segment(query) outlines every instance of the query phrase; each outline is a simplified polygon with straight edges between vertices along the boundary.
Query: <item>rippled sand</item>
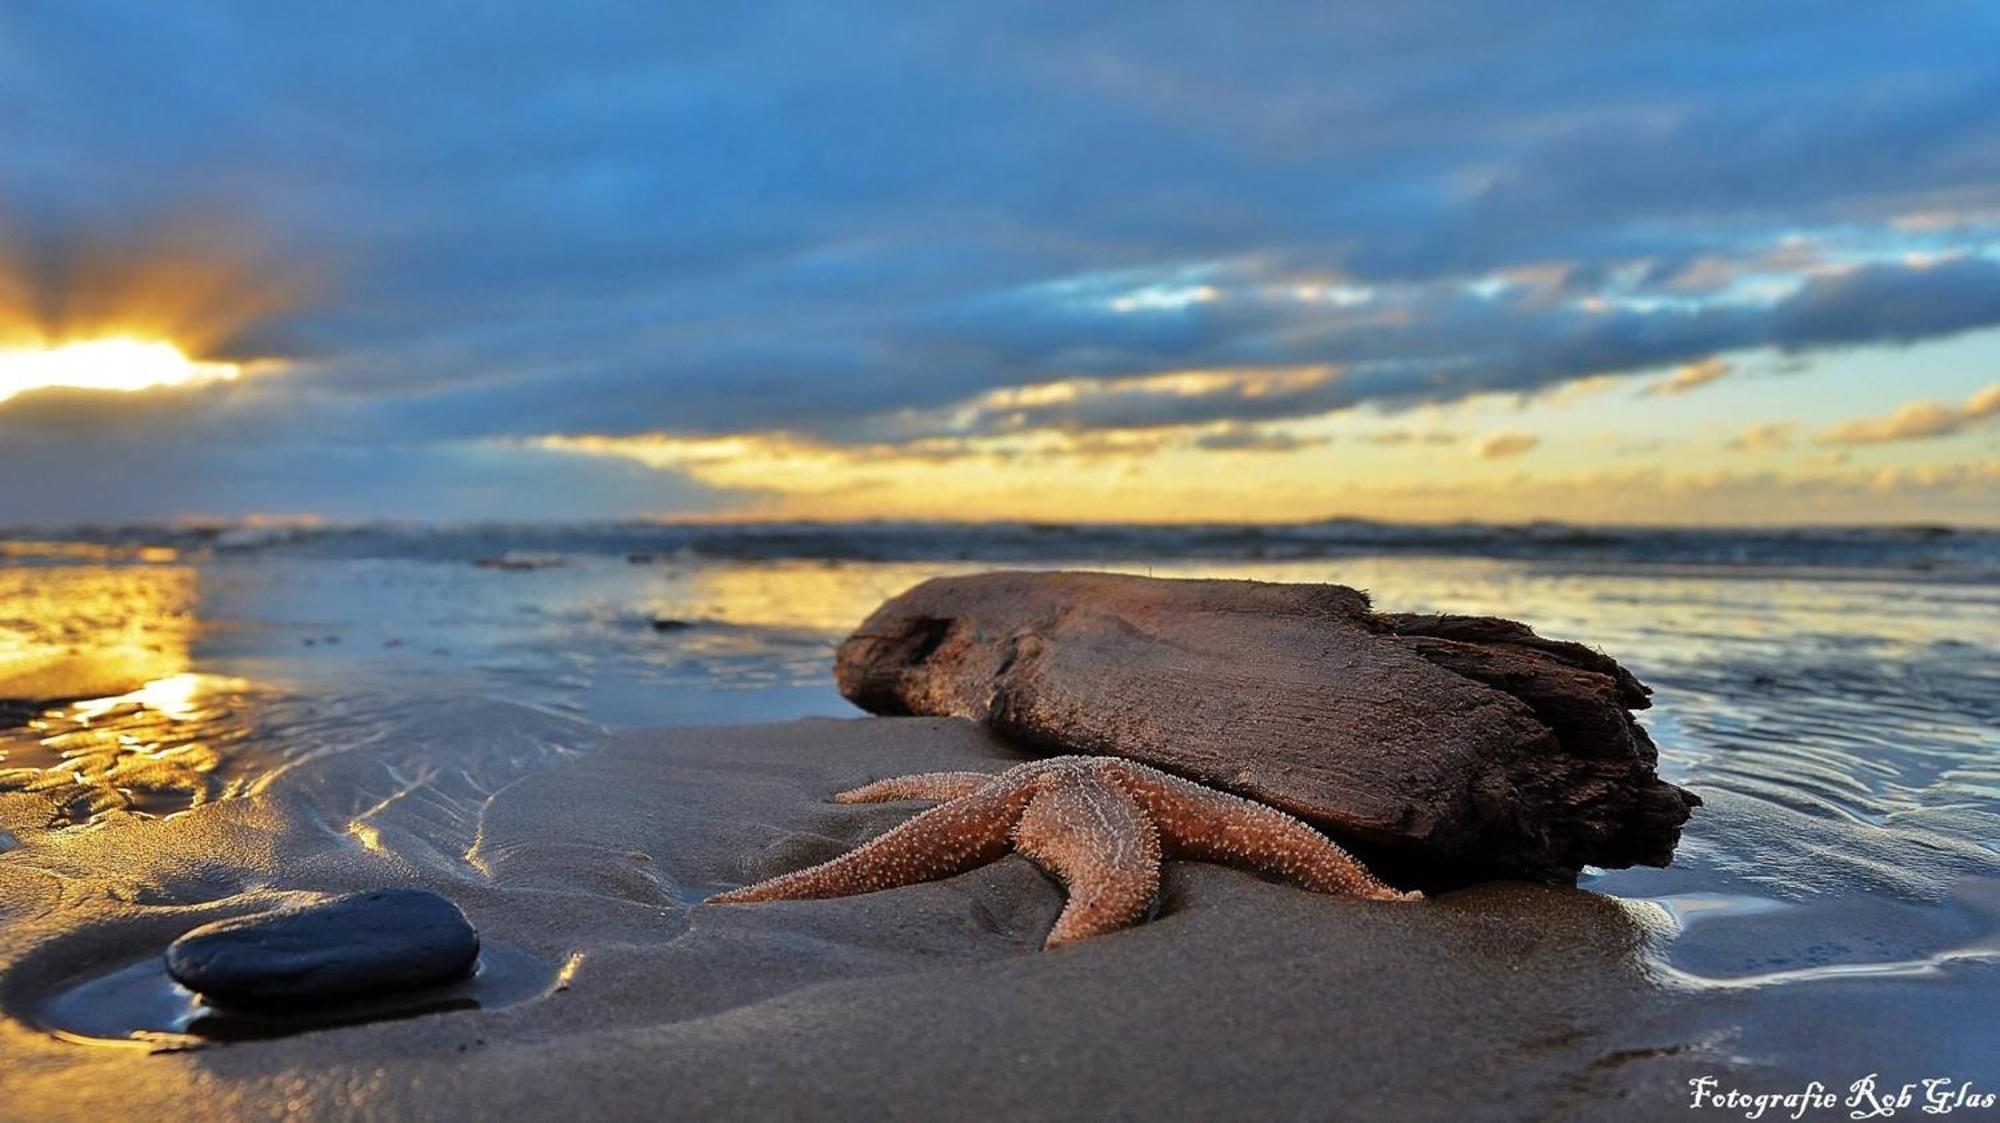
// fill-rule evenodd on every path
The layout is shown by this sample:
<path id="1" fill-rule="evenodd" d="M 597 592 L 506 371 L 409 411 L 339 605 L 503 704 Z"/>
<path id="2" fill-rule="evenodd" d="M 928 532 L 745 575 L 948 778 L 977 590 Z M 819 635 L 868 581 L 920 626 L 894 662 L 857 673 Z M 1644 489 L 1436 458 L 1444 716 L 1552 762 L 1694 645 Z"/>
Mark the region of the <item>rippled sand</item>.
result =
<path id="1" fill-rule="evenodd" d="M 669 930 L 708 881 L 750 877 L 700 835 L 699 785 L 653 797 L 687 819 L 672 837 L 707 856 L 685 868 L 626 859 L 586 876 L 548 856 L 473 861 L 482 810 L 509 784 L 568 784 L 564 816 L 508 837 L 520 856 L 540 845 L 613 848 L 603 822 L 644 835 L 654 811 L 578 779 L 613 730 L 852 714 L 830 687 L 831 646 L 879 600 L 928 575 L 990 568 L 990 561 L 727 560 L 576 553 L 550 569 L 481 569 L 460 558 L 126 553 L 118 557 L 39 555 L 0 566 L 0 866 L 0 931 L 19 933 L 48 879 L 104 900 L 147 938 L 228 905 L 234 894 L 336 888 L 344 878 L 304 876 L 360 859 L 370 872 L 589 902 L 652 895 Z M 1982 576 L 1902 565 L 1648 564 L 1639 560 L 1362 556 L 1294 561 L 1212 559 L 1179 565 L 1103 563 L 1139 572 L 1341 582 L 1372 589 L 1385 610 L 1496 612 L 1611 651 L 1657 691 L 1645 720 L 1662 750 L 1662 772 L 1705 797 L 1673 868 L 1589 874 L 1580 904 L 1515 905 L 1476 895 L 1460 906 L 1518 936 L 1570 948 L 1662 1032 L 1639 1044 L 1606 1045 L 1594 1029 L 1547 1053 L 1589 1087 L 1627 1087 L 1596 1066 L 1623 1047 L 1676 1079 L 1694 1061 L 1780 1075 L 1992 1078 L 2000 942 L 2000 586 Z M 882 825 L 815 808 L 809 784 L 847 775 L 787 733 L 732 799 L 787 861 Z M 814 946 L 867 941 L 808 928 L 781 938 L 790 951 L 756 956 L 764 983 L 723 986 L 717 1010 L 812 1000 Z M 1009 881 L 999 906 L 971 875 L 918 913 L 972 923 L 994 907 L 1029 910 L 999 925 L 1017 936 L 1056 899 Z M 584 943 L 507 921 L 556 971 Z M 851 948 L 830 958 L 866 975 L 912 971 L 892 954 Z M 1217 908 L 1271 910 L 1294 895 L 1272 888 L 1229 888 Z M 441 1014 L 408 1022 L 414 1028 L 488 1016 L 531 1027 L 542 999 L 488 1014 Z M 1334 1051 L 1355 1026 L 1346 1018 L 1295 1026 Z M 0 997 L 38 986 L 27 958 L 0 975 Z M 891 895 L 854 907 L 894 933 L 900 907 Z M 1445 1018 L 1444 1012 L 1373 1009 L 1368 1018 Z M 790 794 L 754 808 L 756 783 L 780 784 Z M 225 1073 L 239 1062 L 204 1059 L 176 1072 Z M 228 845 L 201 862 L 187 851 L 197 837 Z M 1665 1096 L 1669 1081 L 1640 1073 L 1636 1085 Z M 138 862 L 153 838 L 171 863 Z M 958 982 L 918 987 L 948 1003 Z M 1188 870 L 1195 886 L 1237 875 Z M 1587 1012 L 1602 994 L 1561 998 Z"/>

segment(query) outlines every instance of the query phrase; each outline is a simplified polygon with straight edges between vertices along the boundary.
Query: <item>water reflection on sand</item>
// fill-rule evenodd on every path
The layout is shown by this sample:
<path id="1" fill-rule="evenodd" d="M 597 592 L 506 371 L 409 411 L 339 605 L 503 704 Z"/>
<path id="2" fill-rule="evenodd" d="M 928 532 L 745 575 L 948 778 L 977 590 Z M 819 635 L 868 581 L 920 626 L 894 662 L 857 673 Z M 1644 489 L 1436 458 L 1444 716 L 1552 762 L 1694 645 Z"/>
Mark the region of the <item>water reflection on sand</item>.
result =
<path id="1" fill-rule="evenodd" d="M 35 558 L 84 558 L 85 564 L 0 569 L 0 697 L 8 700 L 0 736 L 0 790 L 41 794 L 58 820 L 82 825 L 111 815 L 165 815 L 235 791 L 262 752 L 252 741 L 242 704 L 248 682 L 192 671 L 199 581 L 196 569 L 173 564 L 103 565 L 100 553 L 67 553 L 50 548 L 34 552 Z M 137 561 L 173 561 L 172 551 L 129 555 Z"/>
<path id="2" fill-rule="evenodd" d="M 163 815 L 246 790 L 282 763 L 312 753 L 373 744 L 440 703 L 499 698 L 615 726 L 754 721 L 853 713 L 830 686 L 833 645 L 881 600 L 927 577 L 991 568 L 982 562 L 570 557 L 558 566 L 506 570 L 432 558 L 71 556 L 45 551 L 0 562 L 0 700 L 0 791 L 40 793 L 72 827 L 110 815 Z M 1708 797 L 1673 869 L 1592 873 L 1585 886 L 1629 901 L 1659 932 L 1662 979 L 1681 986 L 1776 985 L 1874 972 L 1922 980 L 1945 964 L 2000 955 L 1993 880 L 2000 867 L 2000 591 L 1987 582 L 1938 580 L 1915 572 L 1404 556 L 1089 566 L 1155 574 L 1339 582 L 1371 589 L 1385 610 L 1496 613 L 1529 621 L 1546 635 L 1587 640 L 1617 656 L 1658 691 L 1646 720 L 1662 750 L 1662 773 Z"/>
<path id="3" fill-rule="evenodd" d="M 21 700 L 108 695 L 125 692 L 147 681 L 181 673 L 191 666 L 190 645 L 199 598 L 199 577 L 195 567 L 169 564 L 6 564 L 8 557 L 0 557 L 0 698 Z"/>

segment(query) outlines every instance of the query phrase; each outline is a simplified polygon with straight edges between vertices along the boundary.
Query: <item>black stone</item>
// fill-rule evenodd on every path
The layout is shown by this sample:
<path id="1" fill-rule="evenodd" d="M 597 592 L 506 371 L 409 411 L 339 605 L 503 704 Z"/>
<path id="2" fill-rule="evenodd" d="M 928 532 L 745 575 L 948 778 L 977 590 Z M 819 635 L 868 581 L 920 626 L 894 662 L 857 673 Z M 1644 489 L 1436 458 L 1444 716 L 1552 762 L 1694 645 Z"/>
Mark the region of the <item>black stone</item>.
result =
<path id="1" fill-rule="evenodd" d="M 354 894 L 306 906 L 216 922 L 192 929 L 166 949 L 166 970 L 176 981 L 220 1005 L 328 1004 L 390 992 L 419 989 L 459 979 L 471 971 L 479 950 L 478 934 L 457 907 L 443 897 L 425 890 L 387 889 Z"/>
<path id="2" fill-rule="evenodd" d="M 651 626 L 655 631 L 664 632 L 683 630 L 690 628 L 694 625 L 689 621 L 675 618 L 657 617 L 651 620 Z"/>

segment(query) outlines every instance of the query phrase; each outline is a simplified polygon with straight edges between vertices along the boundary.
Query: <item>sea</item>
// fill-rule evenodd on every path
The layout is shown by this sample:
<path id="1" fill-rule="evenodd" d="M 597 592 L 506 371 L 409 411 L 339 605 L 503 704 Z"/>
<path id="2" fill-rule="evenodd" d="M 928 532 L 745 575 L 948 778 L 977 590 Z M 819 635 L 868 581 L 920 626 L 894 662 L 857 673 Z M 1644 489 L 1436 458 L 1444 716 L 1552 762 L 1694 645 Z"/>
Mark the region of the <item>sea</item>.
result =
<path id="1" fill-rule="evenodd" d="M 1704 797 L 1671 868 L 1586 872 L 1581 888 L 1626 900 L 1658 933 L 1648 962 L 1662 986 L 1847 995 L 1937 1006 L 1939 1067 L 1991 1065 L 2000 974 L 2000 531 L 1946 528 L 1593 528 L 1557 524 L 1410 526 L 1343 520 L 1290 526 L 993 524 L 173 525 L 0 531 L 0 788 L 59 794 L 68 831 L 123 817 L 167 817 L 254 790 L 308 755 L 374 751 L 448 705 L 515 703 L 607 730 L 859 715 L 834 689 L 830 667 L 836 643 L 884 599 L 929 577 L 1009 567 L 1341 583 L 1369 591 L 1380 610 L 1504 615 L 1611 653 L 1655 690 L 1643 720 L 1661 751 L 1661 774 Z M 429 767 L 450 769 L 450 739 L 438 738 Z"/>

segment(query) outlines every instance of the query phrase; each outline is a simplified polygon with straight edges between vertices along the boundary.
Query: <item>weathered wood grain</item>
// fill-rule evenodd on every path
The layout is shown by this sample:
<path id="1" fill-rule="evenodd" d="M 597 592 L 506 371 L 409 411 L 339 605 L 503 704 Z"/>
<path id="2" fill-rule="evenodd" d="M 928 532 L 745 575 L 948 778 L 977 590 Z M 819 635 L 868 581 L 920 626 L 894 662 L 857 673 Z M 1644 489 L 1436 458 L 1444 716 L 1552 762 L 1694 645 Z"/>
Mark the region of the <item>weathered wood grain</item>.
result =
<path id="1" fill-rule="evenodd" d="M 1648 690 L 1608 656 L 1579 645 L 1540 638 L 1524 625 L 1496 618 L 1375 614 L 1365 594 L 1343 586 L 1158 579 L 1109 574 L 1004 572 L 929 581 L 885 603 L 839 649 L 836 674 L 843 694 L 872 713 L 965 716 L 1037 752 L 1116 754 L 1261 800 L 1321 825 L 1409 883 L 1434 886 L 1498 875 L 1571 882 L 1582 866 L 1666 865 L 1697 797 L 1656 777 L 1656 750 L 1630 712 L 1648 706 Z"/>

